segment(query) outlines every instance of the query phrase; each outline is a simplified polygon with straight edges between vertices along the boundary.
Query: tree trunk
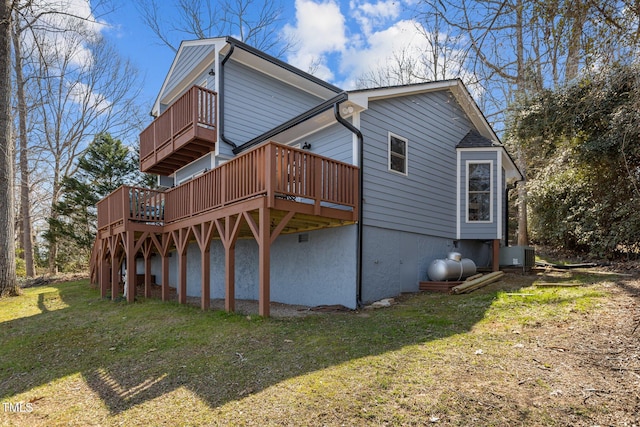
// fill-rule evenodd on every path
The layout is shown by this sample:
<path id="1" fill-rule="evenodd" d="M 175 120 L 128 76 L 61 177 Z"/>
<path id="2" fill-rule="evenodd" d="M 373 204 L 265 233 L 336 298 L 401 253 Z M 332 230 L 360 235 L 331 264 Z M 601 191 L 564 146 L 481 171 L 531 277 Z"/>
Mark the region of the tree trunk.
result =
<path id="1" fill-rule="evenodd" d="M 519 246 L 528 246 L 529 242 L 528 235 L 527 202 L 526 177 L 526 157 L 523 153 L 522 147 L 518 146 L 516 154 L 516 162 L 519 169 L 523 176 L 524 180 L 517 183 L 518 195 L 518 226 L 517 241 Z"/>
<path id="2" fill-rule="evenodd" d="M 15 258 L 14 214 L 13 185 L 13 145 L 11 135 L 11 25 L 12 12 L 10 0 L 0 0 L 0 295 L 10 295 L 17 294 L 17 286 Z"/>
<path id="3" fill-rule="evenodd" d="M 34 277 L 34 262 L 32 236 L 29 182 L 28 148 L 27 131 L 27 110 L 25 93 L 24 88 L 24 82 L 21 45 L 21 29 L 16 22 L 13 40 L 14 52 L 14 64 L 16 79 L 16 91 L 18 108 L 19 130 L 19 142 L 20 196 L 21 228 L 20 242 L 22 246 L 26 269 L 26 277 Z"/>
<path id="4" fill-rule="evenodd" d="M 567 18 L 571 23 L 569 30 L 567 45 L 567 52 L 565 74 L 565 83 L 570 81 L 578 76 L 580 61 L 582 54 L 581 50 L 582 44 L 583 28 L 587 18 L 588 6 L 580 1 L 572 1 L 566 10 Z"/>

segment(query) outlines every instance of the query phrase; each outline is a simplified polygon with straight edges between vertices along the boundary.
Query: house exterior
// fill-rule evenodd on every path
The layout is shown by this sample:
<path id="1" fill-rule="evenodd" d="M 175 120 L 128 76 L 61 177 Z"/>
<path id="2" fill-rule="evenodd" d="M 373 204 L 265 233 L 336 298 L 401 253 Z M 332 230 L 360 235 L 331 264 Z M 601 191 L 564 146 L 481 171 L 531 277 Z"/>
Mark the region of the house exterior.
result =
<path id="1" fill-rule="evenodd" d="M 158 175 L 159 190 L 122 187 L 98 203 L 98 233 L 92 259 L 92 279 L 100 285 L 102 296 L 135 298 L 136 286 L 121 286 L 119 276 L 126 267 L 125 282 L 131 284 L 143 277 L 147 297 L 153 280 L 162 286 L 162 298 L 168 300 L 172 287 L 183 304 L 190 297 L 199 297 L 204 310 L 213 298 L 224 298 L 226 310 L 234 311 L 236 298 L 259 300 L 259 313 L 268 317 L 270 302 L 307 305 L 340 304 L 350 307 L 406 292 L 417 291 L 430 263 L 455 249 L 480 266 L 497 266 L 497 248 L 504 243 L 507 184 L 523 178 L 460 79 L 346 92 L 230 37 L 182 42 L 152 109 L 154 121 L 140 136 L 140 170 Z"/>

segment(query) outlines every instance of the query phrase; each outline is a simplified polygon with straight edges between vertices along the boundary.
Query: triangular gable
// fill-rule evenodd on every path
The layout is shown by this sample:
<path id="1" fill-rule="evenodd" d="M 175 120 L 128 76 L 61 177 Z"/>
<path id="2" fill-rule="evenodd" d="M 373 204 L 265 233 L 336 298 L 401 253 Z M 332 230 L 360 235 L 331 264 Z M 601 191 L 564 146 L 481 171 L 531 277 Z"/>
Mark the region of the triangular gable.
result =
<path id="1" fill-rule="evenodd" d="M 423 93 L 441 91 L 450 91 L 481 135 L 490 140 L 499 142 L 499 139 L 468 91 L 461 79 L 452 79 L 450 80 L 434 81 L 430 82 L 388 87 L 358 90 L 349 92 L 349 100 L 354 102 L 367 108 L 368 102 L 373 100 L 405 96 Z"/>
<path id="2" fill-rule="evenodd" d="M 173 102 L 178 95 L 186 90 L 185 84 L 193 79 L 198 75 L 204 72 L 206 68 L 215 60 L 216 45 L 225 42 L 225 38 L 212 38 L 206 39 L 182 41 L 156 99 L 151 114 L 158 115 L 160 110 L 160 104 L 169 104 Z"/>

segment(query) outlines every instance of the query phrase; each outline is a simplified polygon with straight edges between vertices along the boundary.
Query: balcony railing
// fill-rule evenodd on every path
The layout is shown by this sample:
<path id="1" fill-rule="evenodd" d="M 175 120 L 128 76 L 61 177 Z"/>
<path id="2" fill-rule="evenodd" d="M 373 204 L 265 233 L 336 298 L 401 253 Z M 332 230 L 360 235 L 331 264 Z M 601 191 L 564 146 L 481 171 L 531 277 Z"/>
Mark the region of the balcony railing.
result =
<path id="1" fill-rule="evenodd" d="M 140 135 L 140 153 L 141 171 L 168 175 L 185 164 L 184 155 L 190 156 L 186 161 L 194 160 L 209 151 L 213 150 L 217 139 L 216 122 L 217 93 L 198 86 L 193 86 L 148 126 Z M 181 154 L 180 159 L 175 158 L 177 153 Z"/>
<path id="2" fill-rule="evenodd" d="M 108 196 L 97 203 L 98 219 L 98 230 L 111 225 L 122 223 L 126 220 L 132 220 L 141 222 L 162 223 L 164 215 L 165 197 L 164 192 L 160 191 L 128 186 L 121 186 Z"/>
<path id="3" fill-rule="evenodd" d="M 358 197 L 358 167 L 297 149 L 269 142 L 250 151 L 181 185 L 164 192 L 124 186 L 98 203 L 98 229 L 127 220 L 166 224 L 186 219 L 216 209 L 259 196 L 268 197 L 272 206 L 275 199 L 284 199 L 313 205 L 314 214 L 321 215 L 322 207 L 331 207 L 353 211 L 353 221 L 357 217 Z"/>

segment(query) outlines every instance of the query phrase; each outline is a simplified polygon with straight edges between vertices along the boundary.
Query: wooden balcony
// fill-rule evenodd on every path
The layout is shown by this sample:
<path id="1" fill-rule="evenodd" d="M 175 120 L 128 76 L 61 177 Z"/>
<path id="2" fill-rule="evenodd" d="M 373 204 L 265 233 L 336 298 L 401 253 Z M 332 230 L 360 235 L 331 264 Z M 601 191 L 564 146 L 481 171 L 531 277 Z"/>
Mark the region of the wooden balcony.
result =
<path id="1" fill-rule="evenodd" d="M 193 86 L 157 118 L 140 135 L 140 169 L 144 172 L 164 175 L 168 175 L 183 166 L 209 152 L 214 150 L 217 139 L 217 124 L 216 120 L 217 94 L 210 90 L 197 86 Z"/>
<path id="2" fill-rule="evenodd" d="M 160 225 L 173 229 L 183 227 L 186 223 L 195 224 L 206 214 L 261 197 L 267 199 L 267 206 L 284 213 L 292 211 L 298 214 L 283 233 L 301 231 L 357 221 L 358 199 L 358 167 L 272 142 L 258 147 L 181 185 L 163 192 L 127 186 L 121 187 L 98 203 L 98 229 L 102 232 L 111 227 L 125 226 L 127 222 L 156 226 Z"/>

